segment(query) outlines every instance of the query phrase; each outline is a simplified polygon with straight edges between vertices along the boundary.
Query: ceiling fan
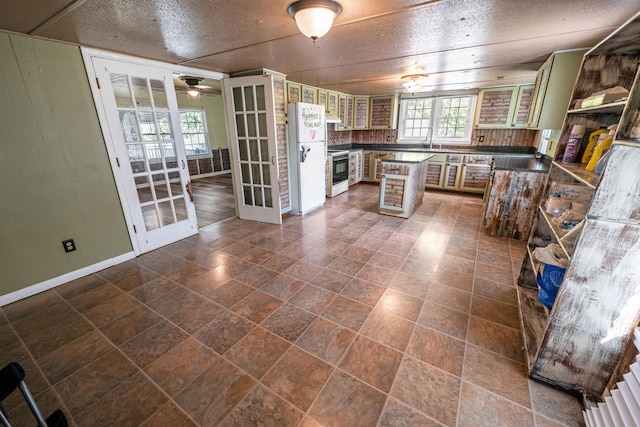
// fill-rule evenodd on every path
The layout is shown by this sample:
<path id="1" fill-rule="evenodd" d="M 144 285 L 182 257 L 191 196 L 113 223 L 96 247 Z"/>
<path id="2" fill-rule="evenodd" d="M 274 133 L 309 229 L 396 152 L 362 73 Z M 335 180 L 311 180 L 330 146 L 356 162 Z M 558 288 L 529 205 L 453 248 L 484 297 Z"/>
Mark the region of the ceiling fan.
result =
<path id="1" fill-rule="evenodd" d="M 213 89 L 212 86 L 205 85 L 201 85 L 200 82 L 205 79 L 202 77 L 183 75 L 179 75 L 178 78 L 184 82 L 187 86 L 187 92 L 190 96 L 194 96 L 194 97 L 199 95 L 202 89 Z"/>

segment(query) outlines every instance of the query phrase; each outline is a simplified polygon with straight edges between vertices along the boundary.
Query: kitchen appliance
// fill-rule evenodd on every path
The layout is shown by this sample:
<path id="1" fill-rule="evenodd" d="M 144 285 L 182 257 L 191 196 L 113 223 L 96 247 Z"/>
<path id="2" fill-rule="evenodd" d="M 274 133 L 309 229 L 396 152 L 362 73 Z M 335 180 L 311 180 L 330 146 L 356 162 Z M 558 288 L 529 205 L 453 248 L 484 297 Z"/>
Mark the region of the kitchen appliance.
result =
<path id="1" fill-rule="evenodd" d="M 348 190 L 348 172 L 349 152 L 344 150 L 328 150 L 328 155 L 330 160 L 329 165 L 329 172 L 330 178 L 329 182 L 330 188 L 328 195 L 330 197 L 334 197 Z"/>
<path id="2" fill-rule="evenodd" d="M 301 215 L 323 206 L 325 199 L 325 172 L 327 150 L 326 139 L 326 127 L 324 107 L 315 104 L 303 103 L 289 103 L 288 108 L 288 140 L 289 178 L 291 214 Z"/>

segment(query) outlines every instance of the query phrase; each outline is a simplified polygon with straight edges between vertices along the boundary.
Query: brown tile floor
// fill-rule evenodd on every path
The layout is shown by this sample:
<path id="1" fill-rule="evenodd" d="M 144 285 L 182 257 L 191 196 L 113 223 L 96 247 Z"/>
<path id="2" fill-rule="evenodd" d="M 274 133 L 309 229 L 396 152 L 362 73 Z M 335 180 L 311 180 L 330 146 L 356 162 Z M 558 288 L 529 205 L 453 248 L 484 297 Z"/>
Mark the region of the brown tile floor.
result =
<path id="1" fill-rule="evenodd" d="M 202 230 L 200 234 L 111 268 L 2 308 L 0 315 L 0 362 L 18 361 L 27 369 L 27 383 L 46 413 L 60 406 L 76 426 L 245 426 L 249 425 L 280 426 L 543 426 L 582 425 L 580 407 L 576 399 L 526 378 L 513 281 L 525 250 L 522 242 L 488 237 L 481 228 L 482 201 L 479 197 L 427 192 L 423 205 L 408 221 L 377 214 L 377 186 L 359 184 L 305 217 L 286 216 L 282 227 L 234 219 Z M 26 407 L 15 395 L 5 402 L 15 420 L 26 419 Z"/>
<path id="2" fill-rule="evenodd" d="M 203 228 L 215 223 L 232 218 L 236 216 L 235 201 L 232 184 L 232 174 L 226 173 L 192 180 L 192 188 L 197 219 L 198 224 L 198 228 Z"/>

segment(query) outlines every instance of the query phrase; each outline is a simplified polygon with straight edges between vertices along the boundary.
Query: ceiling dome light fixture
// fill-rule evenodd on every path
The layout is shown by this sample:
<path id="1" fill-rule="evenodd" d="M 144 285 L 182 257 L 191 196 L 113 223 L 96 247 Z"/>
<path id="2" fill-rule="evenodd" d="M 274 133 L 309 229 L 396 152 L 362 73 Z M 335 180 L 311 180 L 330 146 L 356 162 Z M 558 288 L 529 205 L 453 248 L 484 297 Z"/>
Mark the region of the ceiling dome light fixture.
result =
<path id="1" fill-rule="evenodd" d="M 314 41 L 323 36 L 329 31 L 333 24 L 334 19 L 342 12 L 342 6 L 337 2 L 330 0 L 299 0 L 290 4 L 287 8 L 287 13 L 295 20 L 300 32 Z"/>
<path id="2" fill-rule="evenodd" d="M 409 93 L 413 94 L 421 89 L 425 86 L 425 81 L 429 74 L 411 74 L 400 77 L 404 81 L 403 86 Z"/>

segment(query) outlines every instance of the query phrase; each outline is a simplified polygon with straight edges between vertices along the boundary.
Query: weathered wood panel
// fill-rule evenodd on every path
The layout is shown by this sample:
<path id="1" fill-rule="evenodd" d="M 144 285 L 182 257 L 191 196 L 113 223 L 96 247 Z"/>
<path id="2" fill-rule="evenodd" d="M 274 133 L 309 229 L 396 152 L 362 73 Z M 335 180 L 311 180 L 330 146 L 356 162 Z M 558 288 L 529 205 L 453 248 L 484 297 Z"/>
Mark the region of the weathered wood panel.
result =
<path id="1" fill-rule="evenodd" d="M 640 319 L 640 265 L 640 226 L 623 224 L 607 221 L 587 219 L 580 240 L 563 281 L 550 316 L 549 324 L 536 360 L 531 372 L 531 376 L 568 388 L 582 391 L 588 396 L 598 398 L 605 389 L 626 347 L 627 342 Z"/>
<path id="2" fill-rule="evenodd" d="M 534 147 L 535 145 L 537 131 L 524 129 L 475 129 L 472 131 L 471 142 L 472 145 L 492 146 L 530 147 Z"/>
<path id="3" fill-rule="evenodd" d="M 520 286 L 517 288 L 521 325 L 523 336 L 523 341 L 525 348 L 525 355 L 528 369 L 531 369 L 547 324 L 548 315 L 545 307 L 537 301 L 538 290 Z"/>
<path id="4" fill-rule="evenodd" d="M 530 172 L 506 171 L 496 170 L 494 174 L 493 183 L 491 188 L 484 220 L 488 235 L 496 235 L 521 240 L 527 240 L 529 236 L 533 222 L 547 178 L 546 174 Z"/>
<path id="5" fill-rule="evenodd" d="M 613 218 L 621 220 L 640 222 L 640 146 L 614 145 L 598 188 L 592 200 L 588 215 L 603 218 Z"/>

